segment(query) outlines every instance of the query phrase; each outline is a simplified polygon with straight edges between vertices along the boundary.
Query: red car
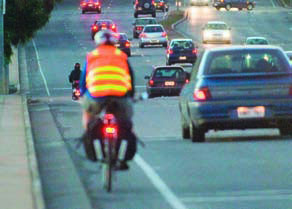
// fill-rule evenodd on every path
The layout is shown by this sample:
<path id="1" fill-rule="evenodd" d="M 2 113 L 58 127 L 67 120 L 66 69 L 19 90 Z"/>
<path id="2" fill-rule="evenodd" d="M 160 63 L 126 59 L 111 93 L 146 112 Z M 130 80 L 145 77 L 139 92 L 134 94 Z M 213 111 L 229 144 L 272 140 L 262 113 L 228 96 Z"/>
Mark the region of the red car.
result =
<path id="1" fill-rule="evenodd" d="M 98 20 L 94 22 L 95 23 L 91 25 L 91 37 L 93 41 L 94 39 L 95 34 L 101 30 L 110 30 L 114 32 L 115 33 L 117 32 L 117 28 L 115 24 L 114 24 L 112 20 L 106 19 L 102 19 L 104 20 Z"/>
<path id="2" fill-rule="evenodd" d="M 100 4 L 99 0 L 83 0 L 80 5 L 82 9 L 82 14 L 86 13 L 84 12 L 92 11 L 96 11 L 97 13 L 101 13 L 101 2 Z"/>

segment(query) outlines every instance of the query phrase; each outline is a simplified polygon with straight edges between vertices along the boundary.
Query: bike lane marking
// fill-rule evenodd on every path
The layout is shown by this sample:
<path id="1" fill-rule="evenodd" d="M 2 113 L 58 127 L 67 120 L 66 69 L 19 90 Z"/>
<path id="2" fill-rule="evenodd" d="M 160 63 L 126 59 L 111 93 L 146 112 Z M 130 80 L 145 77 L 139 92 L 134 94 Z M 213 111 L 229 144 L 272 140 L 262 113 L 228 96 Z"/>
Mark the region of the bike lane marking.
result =
<path id="1" fill-rule="evenodd" d="M 152 168 L 148 163 L 144 161 L 142 157 L 138 154 L 136 154 L 134 160 L 139 167 L 141 168 L 152 183 L 154 186 L 161 194 L 165 199 L 172 207 L 174 209 L 187 209 L 187 208 L 171 190 L 163 181 L 159 176 Z"/>

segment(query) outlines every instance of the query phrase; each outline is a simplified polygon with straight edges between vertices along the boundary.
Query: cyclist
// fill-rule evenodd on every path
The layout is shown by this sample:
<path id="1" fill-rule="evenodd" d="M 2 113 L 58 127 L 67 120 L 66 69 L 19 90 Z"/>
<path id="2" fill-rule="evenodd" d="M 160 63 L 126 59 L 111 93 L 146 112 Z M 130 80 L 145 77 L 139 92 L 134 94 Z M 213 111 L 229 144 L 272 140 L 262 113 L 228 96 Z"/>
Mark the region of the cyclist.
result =
<path id="1" fill-rule="evenodd" d="M 86 55 L 86 62 L 81 75 L 80 86 L 81 92 L 81 96 L 83 96 L 83 127 L 88 131 L 88 125 L 109 103 L 113 102 L 117 105 L 113 113 L 118 121 L 127 122 L 129 131 L 131 132 L 132 126 L 132 118 L 133 114 L 132 99 L 134 95 L 134 80 L 133 71 L 128 61 L 127 55 L 119 49 L 115 47 L 115 43 L 117 43 L 117 38 L 113 35 L 111 31 L 105 30 L 97 33 L 94 38 L 97 46 L 98 47 Z M 121 162 L 120 169 L 128 169 L 128 166 L 125 161 Z M 134 150 L 136 153 L 136 138 L 131 141 L 135 141 L 134 146 L 135 146 Z M 93 158 L 87 152 L 87 156 L 91 159 Z M 133 156 L 129 157 L 133 159 Z"/>
<path id="2" fill-rule="evenodd" d="M 81 73 L 80 67 L 80 63 L 75 63 L 74 68 L 71 72 L 69 76 L 69 82 L 72 83 L 72 88 L 74 88 L 74 86 L 76 83 L 77 80 L 77 84 L 79 82 Z"/>

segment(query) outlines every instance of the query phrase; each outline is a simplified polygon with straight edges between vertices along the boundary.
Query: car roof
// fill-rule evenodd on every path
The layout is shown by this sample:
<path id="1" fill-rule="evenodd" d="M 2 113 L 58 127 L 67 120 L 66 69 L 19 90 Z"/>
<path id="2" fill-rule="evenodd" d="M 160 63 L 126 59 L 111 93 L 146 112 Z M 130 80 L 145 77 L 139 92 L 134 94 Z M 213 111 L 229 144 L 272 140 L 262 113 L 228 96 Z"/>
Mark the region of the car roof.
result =
<path id="1" fill-rule="evenodd" d="M 208 21 L 207 24 L 227 24 L 225 22 L 221 21 Z"/>
<path id="2" fill-rule="evenodd" d="M 149 24 L 144 27 L 147 27 L 159 26 L 163 27 L 161 24 Z"/>
<path id="3" fill-rule="evenodd" d="M 171 66 L 154 66 L 154 70 L 161 68 L 167 69 L 166 68 L 172 69 L 171 68 L 175 69 L 173 68 L 179 68 L 183 70 L 184 70 L 184 68 L 178 65 L 175 65 Z"/>
<path id="4" fill-rule="evenodd" d="M 268 40 L 264 37 L 259 37 L 253 36 L 255 37 L 247 37 L 247 41 L 249 39 L 259 39 Z"/>
<path id="5" fill-rule="evenodd" d="M 156 21 L 156 18 L 148 17 L 144 17 L 140 18 L 136 18 L 135 20 L 144 19 L 155 19 Z"/>
<path id="6" fill-rule="evenodd" d="M 292 51 L 285 51 L 286 54 L 290 56 L 292 56 Z"/>
<path id="7" fill-rule="evenodd" d="M 282 48 L 278 46 L 268 45 L 231 45 L 233 46 L 228 46 L 220 47 L 205 49 L 206 52 L 215 52 L 235 50 L 251 50 L 266 49 L 274 49 L 281 50 L 282 52 Z"/>
<path id="8" fill-rule="evenodd" d="M 194 41 L 191 39 L 172 39 L 171 42 L 174 41 Z"/>
<path id="9" fill-rule="evenodd" d="M 114 22 L 110 19 L 97 19 L 99 20 L 95 20 L 98 22 Z"/>

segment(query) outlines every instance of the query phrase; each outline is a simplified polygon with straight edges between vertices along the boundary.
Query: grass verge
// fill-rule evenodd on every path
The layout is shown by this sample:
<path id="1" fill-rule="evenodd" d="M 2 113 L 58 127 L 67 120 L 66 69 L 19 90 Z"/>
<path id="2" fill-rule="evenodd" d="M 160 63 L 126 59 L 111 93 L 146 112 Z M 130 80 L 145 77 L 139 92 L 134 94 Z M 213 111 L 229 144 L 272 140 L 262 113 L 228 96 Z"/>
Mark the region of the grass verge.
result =
<path id="1" fill-rule="evenodd" d="M 174 10 L 176 11 L 171 11 L 167 17 L 167 18 L 161 21 L 160 24 L 162 24 L 165 29 L 168 30 L 172 30 L 171 25 L 173 24 L 184 17 L 184 14 L 185 12 L 181 10 L 178 11 Z"/>

